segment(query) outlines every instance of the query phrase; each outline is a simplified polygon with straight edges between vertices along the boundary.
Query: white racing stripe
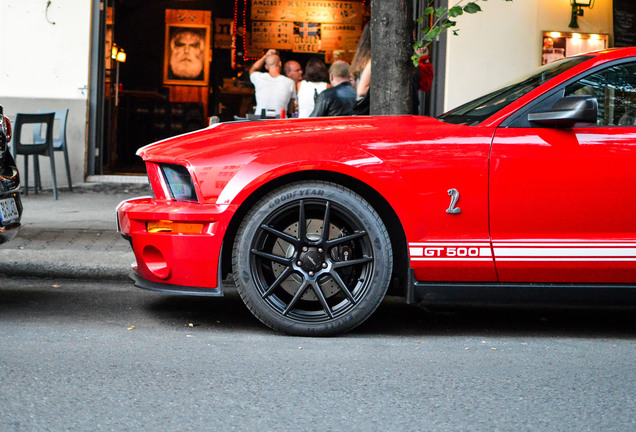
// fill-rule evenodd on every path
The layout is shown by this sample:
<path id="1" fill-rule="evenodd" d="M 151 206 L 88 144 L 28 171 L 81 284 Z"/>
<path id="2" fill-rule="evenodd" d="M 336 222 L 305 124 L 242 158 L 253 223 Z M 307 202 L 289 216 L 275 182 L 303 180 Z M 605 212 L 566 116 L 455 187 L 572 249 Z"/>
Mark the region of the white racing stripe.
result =
<path id="1" fill-rule="evenodd" d="M 492 261 L 493 251 L 495 261 L 636 261 L 636 242 L 600 242 L 528 241 L 524 242 L 516 240 L 493 242 L 492 253 L 489 242 L 480 241 L 470 242 L 469 241 L 447 241 L 409 243 L 409 252 L 412 261 Z"/>
<path id="2" fill-rule="evenodd" d="M 495 258 L 506 257 L 524 257 L 528 258 L 533 257 L 636 257 L 636 248 L 626 248 L 606 247 L 602 248 L 596 247 L 586 247 L 582 248 L 578 247 L 516 247 L 512 248 L 508 247 L 494 247 Z"/>

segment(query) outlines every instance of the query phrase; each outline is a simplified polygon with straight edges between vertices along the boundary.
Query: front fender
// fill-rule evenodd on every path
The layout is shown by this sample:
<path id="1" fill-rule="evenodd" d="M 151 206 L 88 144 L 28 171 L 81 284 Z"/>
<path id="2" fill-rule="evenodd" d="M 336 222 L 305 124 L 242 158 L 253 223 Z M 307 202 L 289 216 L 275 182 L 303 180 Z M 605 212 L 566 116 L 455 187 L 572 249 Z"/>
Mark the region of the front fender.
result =
<path id="1" fill-rule="evenodd" d="M 357 148 L 355 154 L 347 151 L 348 157 L 337 160 L 327 158 L 320 160 L 297 159 L 296 161 L 273 166 L 270 162 L 274 155 L 269 154 L 263 158 L 255 159 L 241 168 L 229 181 L 218 197 L 217 204 L 241 204 L 260 188 L 270 182 L 285 176 L 301 172 L 328 172 L 346 176 L 357 180 L 369 186 L 381 195 L 392 205 L 399 206 L 398 202 L 392 203 L 390 191 L 387 189 L 387 185 L 399 185 L 402 181 L 400 172 L 376 156 Z"/>

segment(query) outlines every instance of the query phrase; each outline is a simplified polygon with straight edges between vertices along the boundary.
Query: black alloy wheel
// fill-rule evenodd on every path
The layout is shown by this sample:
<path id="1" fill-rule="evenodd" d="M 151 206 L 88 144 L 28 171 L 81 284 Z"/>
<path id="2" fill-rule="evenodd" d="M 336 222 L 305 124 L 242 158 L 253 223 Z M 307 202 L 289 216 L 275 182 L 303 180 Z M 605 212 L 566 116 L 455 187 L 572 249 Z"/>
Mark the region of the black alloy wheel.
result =
<path id="1" fill-rule="evenodd" d="M 319 182 L 302 182 L 281 188 L 269 194 L 251 209 L 239 229 L 233 252 L 233 271 L 238 290 L 243 300 L 255 316 L 273 329 L 296 335 L 327 336 L 348 331 L 366 320 L 379 305 L 387 290 L 392 271 L 392 251 L 387 230 L 378 214 L 362 197 L 347 189 L 331 183 Z"/>

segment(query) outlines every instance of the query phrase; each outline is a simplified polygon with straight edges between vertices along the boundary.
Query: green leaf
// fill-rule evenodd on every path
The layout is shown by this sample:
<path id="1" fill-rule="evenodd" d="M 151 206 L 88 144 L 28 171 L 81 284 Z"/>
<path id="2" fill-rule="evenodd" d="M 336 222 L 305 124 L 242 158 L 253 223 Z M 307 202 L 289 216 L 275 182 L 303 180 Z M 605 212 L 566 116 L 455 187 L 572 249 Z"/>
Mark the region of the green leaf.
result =
<path id="1" fill-rule="evenodd" d="M 456 25 L 456 22 L 448 20 L 442 24 L 441 27 L 445 29 L 447 29 Z"/>
<path id="2" fill-rule="evenodd" d="M 435 11 L 436 10 L 432 7 L 429 7 L 424 10 L 423 15 L 432 15 Z"/>
<path id="3" fill-rule="evenodd" d="M 464 12 L 471 14 L 473 14 L 482 11 L 481 7 L 477 4 L 474 2 L 470 2 L 463 7 Z"/>
<path id="4" fill-rule="evenodd" d="M 452 32 L 454 36 L 458 36 L 459 29 L 455 29 L 457 30 L 452 30 Z"/>
<path id="5" fill-rule="evenodd" d="M 411 58 L 413 65 L 417 67 L 419 63 L 420 56 L 416 54 L 414 54 Z"/>
<path id="6" fill-rule="evenodd" d="M 463 14 L 463 10 L 461 6 L 455 6 L 450 9 L 448 13 L 448 16 L 452 18 L 459 16 Z"/>
<path id="7" fill-rule="evenodd" d="M 428 32 L 424 35 L 422 39 L 425 41 L 433 41 L 440 33 L 442 29 L 441 27 L 434 27 Z"/>
<path id="8" fill-rule="evenodd" d="M 441 17 L 447 13 L 447 8 L 443 7 L 439 7 L 441 8 L 436 8 L 435 11 L 434 15 L 437 17 Z"/>

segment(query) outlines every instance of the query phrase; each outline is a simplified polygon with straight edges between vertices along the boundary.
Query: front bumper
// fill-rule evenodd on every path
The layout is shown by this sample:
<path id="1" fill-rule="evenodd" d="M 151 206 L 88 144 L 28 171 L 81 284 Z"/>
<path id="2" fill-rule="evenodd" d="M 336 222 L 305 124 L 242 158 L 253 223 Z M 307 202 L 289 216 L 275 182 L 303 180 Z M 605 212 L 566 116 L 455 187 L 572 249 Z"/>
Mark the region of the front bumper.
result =
<path id="1" fill-rule="evenodd" d="M 122 202 L 117 208 L 117 217 L 118 231 L 130 240 L 136 259 L 136 264 L 133 268 L 136 275 L 133 279 L 136 285 L 142 288 L 166 292 L 179 292 L 187 294 L 210 295 L 221 295 L 220 268 L 220 261 L 223 238 L 234 211 L 233 206 L 184 202 L 165 200 L 156 200 L 149 197 L 143 197 Z M 202 224 L 200 232 L 177 233 L 173 232 L 149 232 L 147 222 L 168 221 L 175 223 Z"/>

